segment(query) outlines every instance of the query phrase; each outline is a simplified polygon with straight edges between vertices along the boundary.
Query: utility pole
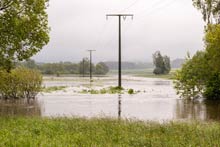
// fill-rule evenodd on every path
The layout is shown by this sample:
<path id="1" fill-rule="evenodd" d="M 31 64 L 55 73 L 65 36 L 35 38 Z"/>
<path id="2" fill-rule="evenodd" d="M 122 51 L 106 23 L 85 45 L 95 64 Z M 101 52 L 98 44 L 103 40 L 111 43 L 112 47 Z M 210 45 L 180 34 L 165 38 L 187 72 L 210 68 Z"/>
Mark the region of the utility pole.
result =
<path id="1" fill-rule="evenodd" d="M 133 20 L 133 14 L 107 14 L 106 17 L 108 20 L 108 17 L 118 17 L 119 19 L 119 57 L 118 61 L 119 59 L 118 64 L 118 87 L 121 88 L 122 86 L 122 82 L 121 80 L 122 78 L 121 73 L 122 75 L 121 68 L 122 70 L 121 57 L 121 53 L 122 55 L 121 48 L 121 17 L 122 19 L 122 16 L 125 21 L 127 17 L 131 17 Z"/>
<path id="2" fill-rule="evenodd" d="M 97 50 L 88 50 L 90 53 L 90 82 L 92 82 L 92 52 Z"/>
<path id="3" fill-rule="evenodd" d="M 85 77 L 85 59 L 83 57 L 83 77 Z"/>

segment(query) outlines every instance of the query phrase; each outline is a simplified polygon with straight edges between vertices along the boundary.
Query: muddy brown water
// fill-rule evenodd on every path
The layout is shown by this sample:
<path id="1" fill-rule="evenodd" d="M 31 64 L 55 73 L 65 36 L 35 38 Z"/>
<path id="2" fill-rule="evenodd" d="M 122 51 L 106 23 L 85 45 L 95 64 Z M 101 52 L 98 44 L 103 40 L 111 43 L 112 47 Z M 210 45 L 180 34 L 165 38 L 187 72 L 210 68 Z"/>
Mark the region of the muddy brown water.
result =
<path id="1" fill-rule="evenodd" d="M 67 79 L 66 81 L 62 79 L 56 80 L 45 80 L 45 86 L 67 86 L 71 87 L 67 90 L 59 92 L 54 92 L 47 94 L 39 94 L 37 100 L 33 101 L 29 104 L 23 101 L 0 101 L 0 115 L 3 116 L 7 115 L 12 116 L 31 116 L 64 117 L 70 117 L 74 116 L 79 117 L 111 117 L 118 118 L 118 117 L 132 119 L 152 121 L 188 120 L 216 121 L 220 121 L 220 102 L 204 101 L 205 100 L 189 101 L 180 99 L 173 88 L 172 81 L 159 79 L 140 78 L 126 77 L 122 83 L 128 88 L 133 88 L 142 92 L 134 95 L 122 94 L 121 95 L 117 94 L 112 95 L 108 94 L 101 95 L 81 94 L 73 92 L 74 88 L 86 83 L 88 80 L 71 80 Z M 116 78 L 109 79 L 107 78 L 101 81 L 97 80 L 99 84 L 108 85 L 113 85 L 117 83 Z"/>

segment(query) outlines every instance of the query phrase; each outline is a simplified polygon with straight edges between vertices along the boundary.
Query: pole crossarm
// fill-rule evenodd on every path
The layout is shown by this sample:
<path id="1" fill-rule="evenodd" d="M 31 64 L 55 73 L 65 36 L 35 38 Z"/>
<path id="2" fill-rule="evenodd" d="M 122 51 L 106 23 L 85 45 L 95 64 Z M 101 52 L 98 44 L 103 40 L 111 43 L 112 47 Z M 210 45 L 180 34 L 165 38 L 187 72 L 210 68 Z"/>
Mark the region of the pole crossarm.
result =
<path id="1" fill-rule="evenodd" d="M 107 20 L 109 16 L 110 17 L 115 17 L 113 16 L 123 17 L 125 19 L 127 17 L 131 17 L 133 20 L 134 15 L 132 14 L 107 14 L 106 17 Z"/>

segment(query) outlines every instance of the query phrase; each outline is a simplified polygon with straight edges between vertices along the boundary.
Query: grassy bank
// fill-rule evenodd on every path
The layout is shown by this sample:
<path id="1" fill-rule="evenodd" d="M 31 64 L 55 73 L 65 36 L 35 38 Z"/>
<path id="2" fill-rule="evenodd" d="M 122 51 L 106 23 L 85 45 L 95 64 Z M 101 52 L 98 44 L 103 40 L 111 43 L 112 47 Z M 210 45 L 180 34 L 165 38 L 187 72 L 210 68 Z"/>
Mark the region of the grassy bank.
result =
<path id="1" fill-rule="evenodd" d="M 125 75 L 129 75 L 137 77 L 153 78 L 169 79 L 173 79 L 174 74 L 176 70 L 176 69 L 171 70 L 171 72 L 169 74 L 165 75 L 156 75 L 153 73 L 153 69 L 135 69 L 133 70 L 124 70 L 121 72 Z M 119 72 L 116 70 L 112 70 L 107 74 L 110 75 L 115 75 Z"/>
<path id="2" fill-rule="evenodd" d="M 164 146 L 167 147 L 190 146 L 200 146 L 209 147 L 220 146 L 220 124 L 214 123 L 207 124 L 203 123 L 171 123 L 163 124 L 126 121 L 121 121 L 109 119 L 91 119 L 89 120 L 77 118 L 70 119 L 62 118 L 53 119 L 39 118 L 0 118 L 0 146 L 2 147 L 6 146 L 15 147 L 61 147 L 100 147 L 128 147 L 126 146 L 135 147 L 151 146 L 156 147 Z"/>

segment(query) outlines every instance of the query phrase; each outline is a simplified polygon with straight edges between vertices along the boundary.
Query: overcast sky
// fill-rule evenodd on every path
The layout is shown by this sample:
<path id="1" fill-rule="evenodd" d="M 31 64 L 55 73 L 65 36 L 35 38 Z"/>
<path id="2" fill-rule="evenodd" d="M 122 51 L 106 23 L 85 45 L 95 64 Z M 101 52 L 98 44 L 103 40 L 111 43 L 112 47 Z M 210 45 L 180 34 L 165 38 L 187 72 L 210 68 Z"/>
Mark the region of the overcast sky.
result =
<path id="1" fill-rule="evenodd" d="M 89 55 L 85 50 L 92 49 L 96 50 L 94 57 L 95 62 L 102 61 L 117 61 L 118 57 L 118 18 L 112 17 L 107 20 L 105 14 L 120 13 L 125 13 L 134 14 L 134 19 L 128 18 L 122 22 L 122 46 L 123 60 L 126 61 L 147 62 L 152 60 L 152 55 L 155 51 L 160 50 L 162 54 L 165 54 L 171 57 L 171 59 L 180 58 L 184 58 L 188 50 L 192 55 L 198 50 L 203 49 L 204 24 L 200 12 L 192 6 L 192 0 L 50 0 L 50 4 L 48 9 L 49 19 L 49 24 L 51 28 L 50 37 L 50 43 L 44 47 L 42 51 L 33 58 L 39 62 L 52 62 L 67 61 L 76 62 Z"/>

